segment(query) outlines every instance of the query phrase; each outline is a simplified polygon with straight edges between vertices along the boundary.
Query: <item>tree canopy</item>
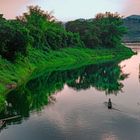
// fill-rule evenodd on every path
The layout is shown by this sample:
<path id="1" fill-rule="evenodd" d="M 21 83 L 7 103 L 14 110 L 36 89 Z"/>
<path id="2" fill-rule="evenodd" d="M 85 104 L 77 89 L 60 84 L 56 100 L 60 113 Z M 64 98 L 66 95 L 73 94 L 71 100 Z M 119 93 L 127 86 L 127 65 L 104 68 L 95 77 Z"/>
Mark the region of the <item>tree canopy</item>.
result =
<path id="1" fill-rule="evenodd" d="M 92 48 L 102 47 L 105 48 L 113 48 L 119 46 L 120 46 L 121 41 L 122 37 L 126 32 L 126 28 L 123 26 L 123 22 L 122 17 L 117 13 L 113 13 L 108 12 L 104 13 L 98 13 L 94 19 L 85 20 L 78 19 L 80 20 L 71 21 L 66 23 L 66 30 L 68 31 L 75 32 L 79 33 L 80 36 L 82 41 L 84 42 L 87 47 Z"/>
<path id="2" fill-rule="evenodd" d="M 41 7 L 35 6 L 29 6 L 28 8 L 28 12 L 24 13 L 15 20 L 7 20 L 2 17 L 2 14 L 0 17 L 0 37 L 1 35 L 0 42 L 0 55 L 5 58 L 9 60 L 12 60 L 16 58 L 16 54 L 20 53 L 24 55 L 27 54 L 27 53 L 29 46 L 46 51 L 50 49 L 56 50 L 59 49 L 66 47 L 73 47 L 77 46 L 82 47 L 84 46 L 78 34 L 77 33 L 73 33 L 69 31 L 66 31 L 62 25 L 58 22 L 56 20 L 52 13 L 46 12 L 45 12 L 39 8 Z"/>
<path id="3" fill-rule="evenodd" d="M 121 26 L 123 25 L 122 18 L 119 14 L 107 12 L 104 15 L 103 13 L 97 14 L 95 18 L 87 20 L 81 19 L 73 21 L 67 22 L 64 28 L 63 23 L 57 21 L 51 12 L 41 10 L 40 6 L 29 6 L 28 11 L 24 13 L 15 20 L 7 20 L 3 18 L 3 15 L 0 15 L 0 55 L 4 58 L 9 59 L 7 60 L 12 60 L 16 59 L 17 54 L 27 55 L 28 51 L 29 46 L 30 47 L 43 50 L 43 51 L 47 51 L 51 49 L 56 50 L 67 47 L 78 47 L 99 48 L 113 48 L 121 45 L 121 38 L 126 31 L 125 27 Z"/>

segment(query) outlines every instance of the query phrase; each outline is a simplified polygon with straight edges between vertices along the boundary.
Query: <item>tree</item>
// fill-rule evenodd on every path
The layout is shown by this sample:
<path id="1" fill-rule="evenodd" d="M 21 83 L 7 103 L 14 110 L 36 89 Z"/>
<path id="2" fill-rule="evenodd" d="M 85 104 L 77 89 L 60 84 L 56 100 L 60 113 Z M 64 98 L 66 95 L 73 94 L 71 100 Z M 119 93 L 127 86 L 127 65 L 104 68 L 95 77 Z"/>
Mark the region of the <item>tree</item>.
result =
<path id="1" fill-rule="evenodd" d="M 67 22 L 65 26 L 66 26 L 66 30 L 74 33 L 78 33 L 79 34 L 81 39 L 84 43 L 86 46 L 90 48 L 90 47 L 94 47 L 94 40 L 96 40 L 95 37 L 96 39 L 96 34 L 95 36 L 93 31 L 92 33 L 92 28 L 93 24 L 89 22 L 88 21 L 83 19 L 80 19 L 78 20 Z"/>
<path id="2" fill-rule="evenodd" d="M 16 21 L 6 21 L 4 22 L 0 22 L 0 37 L 1 35 L 0 40 L 0 55 L 5 58 L 9 60 L 14 60 L 16 58 L 16 54 L 19 53 L 24 54 L 22 55 L 26 55 L 28 46 L 30 42 L 29 40 L 31 39 L 29 35 L 29 33 L 27 29 L 25 28 L 20 24 Z"/>
<path id="3" fill-rule="evenodd" d="M 30 34 L 33 38 L 33 47 L 39 48 L 43 48 L 45 45 L 45 33 L 48 27 L 51 26 L 52 26 L 52 23 L 53 25 L 55 21 L 55 17 L 51 14 L 53 13 L 51 11 L 50 13 L 46 11 L 45 13 L 39 6 L 29 6 L 28 8 L 28 12 L 25 13 L 21 16 L 17 17 L 17 20 L 24 24 L 27 29 L 29 30 Z"/>
<path id="4" fill-rule="evenodd" d="M 45 12 L 42 10 L 37 6 L 30 6 L 28 7 L 29 11 L 28 12 L 23 14 L 23 16 L 19 17 L 17 17 L 18 20 L 24 24 L 27 29 L 29 29 L 30 33 L 30 34 L 33 38 L 33 47 L 40 48 L 44 50 L 53 49 L 55 50 L 58 49 L 66 47 L 82 46 L 83 44 L 79 37 L 76 33 L 67 32 L 64 28 L 61 23 L 57 22 L 51 12 Z"/>
<path id="5" fill-rule="evenodd" d="M 122 18 L 118 13 L 114 13 L 106 12 L 105 14 L 101 13 L 97 14 L 93 22 L 95 27 L 99 29 L 97 32 L 96 31 L 95 29 L 95 31 L 96 33 L 100 39 L 101 40 L 99 45 L 104 47 L 111 48 L 118 46 L 120 46 L 120 44 L 122 40 L 121 40 L 123 36 L 126 32 L 126 28 L 123 26 L 123 22 Z"/>
<path id="6" fill-rule="evenodd" d="M 120 45 L 122 37 L 126 32 L 126 28 L 123 26 L 123 22 L 122 18 L 119 14 L 115 13 L 106 12 L 106 13 L 98 13 L 94 19 L 84 20 L 78 19 L 80 20 L 71 21 L 66 23 L 66 30 L 75 33 L 79 33 L 81 40 L 84 42 L 86 47 L 91 48 L 103 47 L 108 48 L 113 48 Z"/>
<path id="7" fill-rule="evenodd" d="M 24 22 L 27 22 L 37 25 L 41 26 L 40 25 L 39 21 L 41 20 L 45 21 L 46 20 L 52 22 L 54 22 L 56 20 L 54 16 L 53 17 L 52 12 L 45 11 L 41 10 L 42 9 L 38 6 L 29 6 L 28 8 L 28 12 L 24 13 L 22 16 L 18 16 L 17 19 Z"/>

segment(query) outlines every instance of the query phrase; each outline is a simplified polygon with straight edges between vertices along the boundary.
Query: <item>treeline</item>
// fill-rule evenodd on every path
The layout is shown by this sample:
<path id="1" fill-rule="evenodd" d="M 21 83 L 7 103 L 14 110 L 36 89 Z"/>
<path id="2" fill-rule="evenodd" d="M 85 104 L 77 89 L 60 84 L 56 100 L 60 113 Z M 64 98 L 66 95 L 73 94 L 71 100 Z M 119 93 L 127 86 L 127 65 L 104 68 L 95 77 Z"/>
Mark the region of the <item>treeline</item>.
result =
<path id="1" fill-rule="evenodd" d="M 29 48 L 33 47 L 34 48 L 41 49 L 46 51 L 50 49 L 54 49 L 54 50 L 66 47 L 70 47 L 79 46 L 81 47 L 84 46 L 78 34 L 67 31 L 63 28 L 62 24 L 57 22 L 54 17 L 50 13 L 42 11 L 39 6 L 31 6 L 27 8 L 29 11 L 21 16 L 14 20 L 7 20 L 3 18 L 3 16 L 0 17 L 0 55 L 5 58 L 9 60 L 14 60 L 18 54 L 26 55 L 28 52 Z"/>
<path id="2" fill-rule="evenodd" d="M 66 25 L 66 30 L 75 33 L 75 32 L 80 34 L 81 39 L 87 47 L 92 48 L 102 47 L 105 48 L 112 48 L 120 46 L 120 43 L 121 45 L 123 35 L 127 32 L 126 28 L 123 26 L 123 22 L 122 17 L 117 13 L 113 13 L 107 12 L 104 14 L 100 13 L 96 15 L 97 16 L 93 19 L 84 20 L 86 19 L 80 19 L 73 21 L 67 22 Z"/>
<path id="3" fill-rule="evenodd" d="M 51 13 L 42 11 L 39 6 L 28 6 L 28 12 L 22 14 L 24 15 L 18 17 L 14 20 L 7 20 L 0 14 L 0 54 L 2 57 L 12 61 L 19 55 L 27 55 L 30 48 L 34 48 L 43 50 L 48 51 L 51 49 L 56 50 L 67 47 L 82 47 L 95 48 L 99 47 L 112 48 L 120 45 L 121 41 L 121 38 L 125 32 L 125 28 L 122 26 L 123 24 L 121 17 L 117 13 L 113 14 L 111 13 L 99 14 L 92 20 L 78 20 L 67 22 L 64 29 L 63 23 L 56 21 L 54 16 Z"/>

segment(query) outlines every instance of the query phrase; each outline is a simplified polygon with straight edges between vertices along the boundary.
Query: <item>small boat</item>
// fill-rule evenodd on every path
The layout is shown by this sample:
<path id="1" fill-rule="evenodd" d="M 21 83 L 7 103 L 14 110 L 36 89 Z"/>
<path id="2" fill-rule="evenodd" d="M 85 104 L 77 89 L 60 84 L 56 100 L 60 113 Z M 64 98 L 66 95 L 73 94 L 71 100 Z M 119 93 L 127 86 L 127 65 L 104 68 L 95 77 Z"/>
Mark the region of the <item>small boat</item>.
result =
<path id="1" fill-rule="evenodd" d="M 108 105 L 108 109 L 112 109 L 112 103 L 110 98 L 109 97 Z"/>
<path id="2" fill-rule="evenodd" d="M 0 123 L 2 121 L 6 121 L 14 119 L 17 119 L 21 117 L 20 115 L 16 115 L 18 116 L 14 116 L 6 118 L 0 120 Z"/>
<path id="3" fill-rule="evenodd" d="M 19 114 L 18 116 L 8 117 L 10 118 L 5 118 L 0 120 L 0 129 L 5 125 L 6 121 L 12 120 L 13 119 L 17 119 L 21 117 Z"/>

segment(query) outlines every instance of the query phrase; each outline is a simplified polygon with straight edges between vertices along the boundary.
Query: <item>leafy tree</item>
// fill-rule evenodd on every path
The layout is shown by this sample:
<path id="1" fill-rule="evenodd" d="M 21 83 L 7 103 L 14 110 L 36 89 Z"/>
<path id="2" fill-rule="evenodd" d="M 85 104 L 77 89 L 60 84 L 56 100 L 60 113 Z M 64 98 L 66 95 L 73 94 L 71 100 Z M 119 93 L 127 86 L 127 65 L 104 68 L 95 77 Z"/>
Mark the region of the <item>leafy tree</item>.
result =
<path id="1" fill-rule="evenodd" d="M 74 46 L 80 47 L 84 46 L 82 41 L 80 39 L 79 35 L 76 33 L 68 32 L 66 31 L 62 28 L 49 28 L 46 32 L 46 36 L 45 34 L 46 40 L 46 46 L 50 46 L 48 47 L 55 50 L 67 47 L 76 47 Z"/>
<path id="2" fill-rule="evenodd" d="M 94 25 L 93 23 L 93 19 L 89 20 L 79 19 L 80 20 L 71 21 L 67 23 L 66 24 L 66 30 L 69 31 L 73 32 L 74 33 L 79 33 L 81 39 L 84 43 L 86 47 L 90 48 L 94 48 L 99 47 L 100 41 L 99 35 L 98 34 L 99 28 Z"/>
<path id="3" fill-rule="evenodd" d="M 80 19 L 78 20 L 67 22 L 65 26 L 66 26 L 66 30 L 69 31 L 74 32 L 72 33 L 77 33 L 79 34 L 81 39 L 87 47 L 93 46 L 91 47 L 95 46 L 93 45 L 93 41 L 95 36 L 94 35 L 93 36 L 94 32 L 92 32 L 91 27 L 93 25 L 85 20 Z"/>
<path id="4" fill-rule="evenodd" d="M 29 43 L 30 36 L 29 38 L 28 30 L 22 26 L 22 25 L 15 21 L 3 21 L 5 22 L 0 22 L 0 37 L 1 35 L 0 40 L 0 55 L 5 58 L 9 60 L 14 60 L 16 58 L 16 54 L 19 53 L 20 53 L 24 55 L 27 53 L 27 50 Z"/>
<path id="5" fill-rule="evenodd" d="M 95 19 L 84 20 L 82 19 L 77 20 L 66 23 L 66 30 L 75 33 L 79 33 L 81 39 L 85 44 L 87 47 L 92 48 L 103 47 L 108 48 L 112 48 L 118 46 L 120 46 L 121 40 L 121 39 L 126 32 L 126 30 L 124 26 L 123 27 L 123 22 L 122 18 L 119 14 L 115 13 L 106 12 L 105 14 L 101 13 L 96 15 Z"/>
<path id="6" fill-rule="evenodd" d="M 123 26 L 123 22 L 122 18 L 118 13 L 114 13 L 106 12 L 105 14 L 99 13 L 101 14 L 97 14 L 93 22 L 94 26 L 99 29 L 96 33 L 99 37 L 101 41 L 100 44 L 100 46 L 111 48 L 118 46 L 120 46 L 120 44 L 122 40 L 121 40 L 123 36 L 126 32 L 126 28 Z"/>
<path id="7" fill-rule="evenodd" d="M 23 16 L 21 16 L 17 17 L 17 21 L 18 20 L 23 23 L 24 23 L 25 27 L 29 29 L 30 33 L 30 34 L 33 38 L 33 47 L 42 48 L 45 44 L 44 39 L 45 41 L 45 33 L 49 25 L 54 23 L 55 19 L 53 15 L 52 17 L 52 14 L 48 12 L 43 12 L 45 11 L 41 10 L 39 6 L 29 6 L 28 8 L 28 12 L 24 13 Z"/>
<path id="8" fill-rule="evenodd" d="M 20 22 L 24 23 L 26 28 L 29 29 L 30 33 L 30 34 L 33 38 L 33 47 L 40 48 L 44 50 L 53 49 L 58 49 L 66 47 L 81 46 L 83 45 L 78 35 L 66 31 L 62 25 L 62 23 L 57 22 L 52 14 L 53 13 L 45 12 L 39 8 L 41 7 L 35 6 L 29 6 L 28 9 L 29 10 L 28 12 L 23 14 L 23 16 L 17 17 L 17 21 L 18 19 Z"/>

